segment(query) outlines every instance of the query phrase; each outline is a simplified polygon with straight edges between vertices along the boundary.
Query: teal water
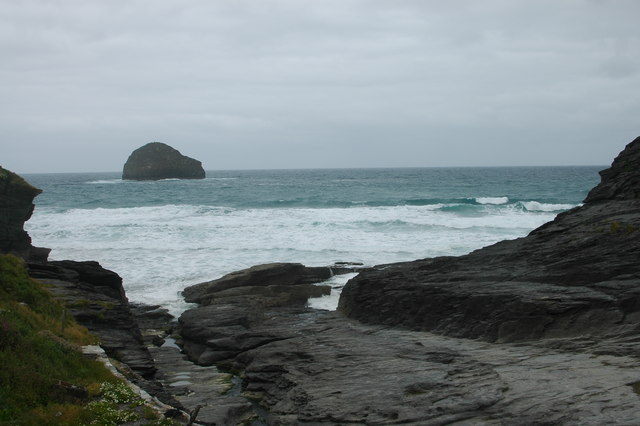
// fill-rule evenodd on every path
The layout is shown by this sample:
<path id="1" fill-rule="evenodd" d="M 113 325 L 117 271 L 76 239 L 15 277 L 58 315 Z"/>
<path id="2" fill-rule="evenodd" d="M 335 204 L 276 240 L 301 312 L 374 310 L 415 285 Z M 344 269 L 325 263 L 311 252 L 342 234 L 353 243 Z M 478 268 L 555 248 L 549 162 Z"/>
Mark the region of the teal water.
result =
<path id="1" fill-rule="evenodd" d="M 209 171 L 205 180 L 121 181 L 119 173 L 73 174 L 26 174 L 26 180 L 45 191 L 36 200 L 36 211 L 26 227 L 36 245 L 52 248 L 52 259 L 97 260 L 122 275 L 130 300 L 162 304 L 177 312 L 184 308 L 178 292 L 185 286 L 216 278 L 226 273 L 260 263 L 283 261 L 301 262 L 310 265 L 324 265 L 339 261 L 355 261 L 369 265 L 443 255 L 460 255 L 500 240 L 520 237 L 553 218 L 558 213 L 580 204 L 590 189 L 599 182 L 598 171 L 605 167 L 523 167 L 519 168 L 431 168 L 240 171 Z"/>
<path id="2" fill-rule="evenodd" d="M 38 206 L 64 209 L 75 208 L 107 208 L 157 206 L 165 203 L 248 208 L 308 207 L 315 208 L 365 206 L 430 205 L 441 203 L 480 204 L 475 199 L 486 197 L 508 197 L 511 202 L 535 201 L 548 204 L 577 204 L 585 197 L 588 189 L 597 183 L 599 167 L 528 167 L 506 168 L 435 168 L 367 169 L 280 170 L 274 171 L 208 171 L 206 180 L 171 180 L 140 182 L 120 180 L 120 173 L 74 174 L 41 174 L 25 175 L 28 180 L 45 191 L 38 199 Z"/>

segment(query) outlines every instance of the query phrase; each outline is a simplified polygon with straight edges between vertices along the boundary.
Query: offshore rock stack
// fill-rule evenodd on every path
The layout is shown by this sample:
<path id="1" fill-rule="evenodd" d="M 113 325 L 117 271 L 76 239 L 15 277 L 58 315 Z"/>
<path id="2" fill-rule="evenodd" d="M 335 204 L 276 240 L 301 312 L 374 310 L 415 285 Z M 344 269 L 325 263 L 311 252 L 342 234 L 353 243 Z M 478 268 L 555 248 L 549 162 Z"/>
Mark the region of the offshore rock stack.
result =
<path id="1" fill-rule="evenodd" d="M 158 142 L 152 142 L 141 147 L 132 152 L 125 164 L 123 168 L 122 180 L 150 180 L 171 179 L 175 178 L 180 179 L 205 179 L 205 172 L 200 161 L 183 155 L 177 150 L 168 145 Z"/>

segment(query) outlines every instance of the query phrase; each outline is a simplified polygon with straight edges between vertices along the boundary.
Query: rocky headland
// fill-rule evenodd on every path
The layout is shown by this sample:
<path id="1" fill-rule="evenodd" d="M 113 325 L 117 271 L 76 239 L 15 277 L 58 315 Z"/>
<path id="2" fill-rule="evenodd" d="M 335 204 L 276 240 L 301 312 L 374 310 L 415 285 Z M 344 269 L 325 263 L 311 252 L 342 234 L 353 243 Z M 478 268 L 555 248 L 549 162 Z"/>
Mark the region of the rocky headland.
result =
<path id="1" fill-rule="evenodd" d="M 32 246 L 30 237 L 24 229 L 24 223 L 32 216 L 34 209 L 33 199 L 42 191 L 26 182 L 22 177 L 10 171 L 0 167 L 0 252 L 13 254 L 26 259 L 45 260 L 51 250 Z"/>
<path id="2" fill-rule="evenodd" d="M 581 206 L 561 214 L 557 218 L 520 239 L 504 241 L 459 257 L 443 257 L 365 268 L 348 264 L 314 269 L 298 264 L 260 265 L 184 289 L 184 298 L 198 305 L 182 314 L 177 324 L 158 307 L 129 306 L 118 276 L 93 262 L 30 262 L 31 274 L 51 286 L 52 292 L 65 300 L 74 316 L 101 337 L 106 352 L 129 366 L 151 392 L 157 392 L 164 401 L 193 413 L 197 424 L 296 425 L 300 424 L 529 425 L 637 424 L 640 413 L 640 153 L 640 137 L 627 145 Z M 326 294 L 330 289 L 321 283 L 334 273 L 359 272 L 343 289 L 338 311 L 325 311 L 308 308 L 306 299 Z"/>
<path id="3" fill-rule="evenodd" d="M 582 206 L 558 215 L 556 219 L 531 232 L 527 237 L 501 242 L 460 257 L 441 257 L 400 264 L 379 266 L 359 275 L 344 288 L 339 309 L 347 316 L 365 322 L 432 332 L 458 337 L 477 338 L 492 342 L 528 341 L 549 338 L 593 338 L 601 347 L 605 338 L 623 339 L 628 333 L 632 341 L 637 335 L 640 312 L 640 137 L 629 144 L 608 169 L 601 173 L 601 183 L 589 193 Z M 632 353 L 634 349 L 618 346 L 615 353 Z"/>
<path id="4" fill-rule="evenodd" d="M 151 142 L 133 151 L 124 165 L 123 170 L 122 179 L 127 180 L 154 180 L 178 178 L 179 179 L 205 179 L 205 172 L 200 161 L 183 155 L 177 150 L 166 144 L 158 142 Z"/>

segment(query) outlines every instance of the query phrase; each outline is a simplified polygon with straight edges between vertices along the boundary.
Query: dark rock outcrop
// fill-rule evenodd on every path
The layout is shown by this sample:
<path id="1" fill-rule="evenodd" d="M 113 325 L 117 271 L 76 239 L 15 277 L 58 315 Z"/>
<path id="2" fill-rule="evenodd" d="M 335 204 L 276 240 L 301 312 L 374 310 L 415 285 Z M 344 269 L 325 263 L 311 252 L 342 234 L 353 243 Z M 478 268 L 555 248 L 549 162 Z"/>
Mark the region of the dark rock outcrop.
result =
<path id="1" fill-rule="evenodd" d="M 155 371 L 153 360 L 144 344 L 137 324 L 131 312 L 122 284 L 122 279 L 114 272 L 104 269 L 96 262 L 91 261 L 79 262 L 67 260 L 47 262 L 46 264 L 29 263 L 29 272 L 32 277 L 46 284 L 54 295 L 63 301 L 78 323 L 86 327 L 94 334 L 100 338 L 100 344 L 108 355 L 126 364 L 137 373 L 146 378 L 152 378 Z"/>
<path id="2" fill-rule="evenodd" d="M 640 319 L 640 170 L 640 137 L 629 144 L 615 160 L 611 168 L 601 172 L 602 182 L 592 190 L 582 206 L 561 214 L 553 221 L 533 231 L 526 237 L 510 241 L 504 241 L 460 257 L 443 257 L 398 264 L 378 266 L 362 273 L 346 285 L 342 293 L 339 308 L 346 315 L 364 322 L 404 327 L 416 330 L 431 331 L 457 337 L 479 338 L 491 341 L 519 341 L 545 338 L 636 333 Z"/>
<path id="3" fill-rule="evenodd" d="M 12 172 L 0 167 L 0 252 L 13 254 L 28 260 L 35 260 L 42 261 L 46 260 L 50 250 L 42 248 L 36 248 L 31 245 L 31 238 L 24 229 L 24 223 L 32 216 L 34 209 L 33 199 L 43 191 L 26 182 L 23 178 Z"/>
<path id="4" fill-rule="evenodd" d="M 213 299 L 233 295 L 238 295 L 237 291 L 241 291 L 244 294 L 258 293 L 261 297 L 268 293 L 274 298 L 280 287 L 289 298 L 305 302 L 310 297 L 316 297 L 323 294 L 318 294 L 320 287 L 309 285 L 326 280 L 332 276 L 332 270 L 328 267 L 308 267 L 298 263 L 273 263 L 271 264 L 258 265 L 239 271 L 233 272 L 215 280 L 194 285 L 184 289 L 183 294 L 185 301 L 202 305 L 209 305 Z M 233 288 L 240 289 L 235 292 L 224 292 Z M 253 287 L 264 287 L 259 289 Z"/>
<path id="5" fill-rule="evenodd" d="M 234 357 L 240 353 L 272 341 L 287 338 L 289 333 L 253 332 L 254 328 L 275 312 L 288 313 L 305 311 L 308 298 L 330 294 L 331 286 L 311 284 L 328 279 L 331 275 L 331 269 L 327 267 L 307 267 L 301 264 L 291 263 L 275 263 L 256 266 L 226 275 L 222 278 L 188 287 L 183 292 L 186 301 L 198 303 L 202 306 L 184 312 L 179 320 L 185 349 L 192 360 L 202 365 L 209 365 Z"/>
<path id="6" fill-rule="evenodd" d="M 640 377 L 636 370 L 640 365 L 638 358 L 576 353 L 520 344 L 496 344 L 378 326 L 365 325 L 327 311 L 269 318 L 255 330 L 273 333 L 288 330 L 289 338 L 276 340 L 239 354 L 230 367 L 242 371 L 244 395 L 267 408 L 265 423 L 271 425 L 307 424 L 410 425 L 567 425 L 636 424 L 640 409 L 640 402 L 632 386 Z"/>
<path id="7" fill-rule="evenodd" d="M 177 178 L 180 179 L 201 179 L 205 178 L 205 172 L 200 161 L 194 159 L 183 155 L 178 151 L 168 145 L 158 142 L 152 142 L 141 147 L 133 151 L 124 165 L 123 170 L 122 179 L 129 180 L 153 180 Z"/>
<path id="8" fill-rule="evenodd" d="M 627 145 L 627 146 L 612 163 L 611 167 L 600 172 L 601 178 L 601 183 L 592 189 L 585 200 L 585 203 L 592 203 L 600 201 L 615 200 L 640 200 L 640 136 Z"/>

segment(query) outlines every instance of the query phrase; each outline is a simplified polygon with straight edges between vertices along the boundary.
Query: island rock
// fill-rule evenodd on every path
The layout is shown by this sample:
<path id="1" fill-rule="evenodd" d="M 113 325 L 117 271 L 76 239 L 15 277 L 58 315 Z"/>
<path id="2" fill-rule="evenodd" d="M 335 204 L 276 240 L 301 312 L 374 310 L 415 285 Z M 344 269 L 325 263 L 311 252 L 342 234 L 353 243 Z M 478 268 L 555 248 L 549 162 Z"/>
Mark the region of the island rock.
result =
<path id="1" fill-rule="evenodd" d="M 176 178 L 181 179 L 201 179 L 205 178 L 205 172 L 200 161 L 183 155 L 177 150 L 163 143 L 157 142 L 152 142 L 141 147 L 132 152 L 125 164 L 123 170 L 122 179 L 127 180 L 155 180 Z"/>

